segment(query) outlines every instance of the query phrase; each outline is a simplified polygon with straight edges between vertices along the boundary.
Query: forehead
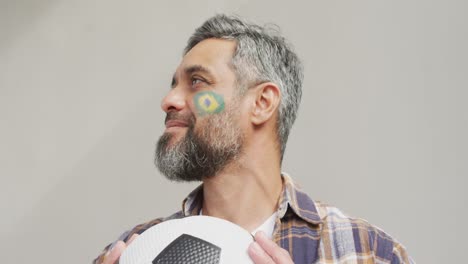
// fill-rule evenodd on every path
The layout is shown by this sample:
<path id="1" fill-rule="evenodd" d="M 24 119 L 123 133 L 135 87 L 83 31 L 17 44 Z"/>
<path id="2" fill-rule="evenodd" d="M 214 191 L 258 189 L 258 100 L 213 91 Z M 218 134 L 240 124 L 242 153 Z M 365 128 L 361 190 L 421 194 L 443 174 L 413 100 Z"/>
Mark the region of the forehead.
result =
<path id="1" fill-rule="evenodd" d="M 184 69 L 199 65 L 209 70 L 214 76 L 228 76 L 233 74 L 230 64 L 236 48 L 236 42 L 232 40 L 214 39 L 206 39 L 196 45 L 185 55 L 176 71 L 176 75 L 183 74 Z"/>

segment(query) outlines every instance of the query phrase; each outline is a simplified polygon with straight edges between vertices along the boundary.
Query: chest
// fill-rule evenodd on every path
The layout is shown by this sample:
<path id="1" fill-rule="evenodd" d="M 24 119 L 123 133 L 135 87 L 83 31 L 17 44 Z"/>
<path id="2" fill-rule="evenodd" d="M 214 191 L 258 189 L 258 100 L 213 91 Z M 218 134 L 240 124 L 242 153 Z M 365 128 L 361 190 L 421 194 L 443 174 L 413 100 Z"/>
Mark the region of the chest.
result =
<path id="1" fill-rule="evenodd" d="M 374 259 L 374 255 L 369 251 L 360 249 L 358 244 L 355 240 L 353 232 L 340 231 L 332 233 L 323 229 L 319 226 L 315 226 L 307 223 L 290 221 L 291 222 L 282 223 L 276 227 L 273 236 L 274 241 L 280 246 L 289 252 L 295 264 L 331 263 L 350 264 L 385 263 L 389 263 L 384 260 L 380 261 Z"/>

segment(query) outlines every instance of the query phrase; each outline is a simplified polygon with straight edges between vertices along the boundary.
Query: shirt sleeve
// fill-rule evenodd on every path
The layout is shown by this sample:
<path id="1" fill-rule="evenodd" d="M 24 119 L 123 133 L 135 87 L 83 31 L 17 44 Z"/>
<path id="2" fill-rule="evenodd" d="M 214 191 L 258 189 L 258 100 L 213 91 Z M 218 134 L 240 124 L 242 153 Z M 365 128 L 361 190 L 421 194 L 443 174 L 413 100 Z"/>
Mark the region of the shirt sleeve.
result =
<path id="1" fill-rule="evenodd" d="M 400 244 L 396 242 L 393 249 L 392 255 L 391 264 L 416 264 L 408 254 L 405 248 Z"/>

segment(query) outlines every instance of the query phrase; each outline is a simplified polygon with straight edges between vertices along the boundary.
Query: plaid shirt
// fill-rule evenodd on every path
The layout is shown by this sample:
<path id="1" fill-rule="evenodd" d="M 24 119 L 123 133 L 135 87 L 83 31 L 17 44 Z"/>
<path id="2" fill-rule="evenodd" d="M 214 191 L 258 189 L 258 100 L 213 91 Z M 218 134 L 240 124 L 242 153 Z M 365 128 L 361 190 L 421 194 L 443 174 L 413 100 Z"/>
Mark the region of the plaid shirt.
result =
<path id="1" fill-rule="evenodd" d="M 324 263 L 356 263 L 360 264 L 369 263 L 414 263 L 411 259 L 402 245 L 380 229 L 361 219 L 351 218 L 342 213 L 339 209 L 311 200 L 306 194 L 296 187 L 289 175 L 283 174 L 284 187 L 279 202 L 275 227 L 273 233 L 273 240 L 284 249 L 288 250 L 295 264 Z M 136 233 L 140 234 L 149 228 L 161 222 L 193 215 L 198 215 L 201 209 L 203 196 L 203 190 L 202 185 L 197 188 L 183 201 L 182 210 L 166 218 L 159 218 L 137 226 L 121 235 L 119 239 L 125 241 Z M 114 244 L 110 244 L 104 250 L 101 255 L 92 262 L 97 264 L 102 262 L 105 255 Z"/>

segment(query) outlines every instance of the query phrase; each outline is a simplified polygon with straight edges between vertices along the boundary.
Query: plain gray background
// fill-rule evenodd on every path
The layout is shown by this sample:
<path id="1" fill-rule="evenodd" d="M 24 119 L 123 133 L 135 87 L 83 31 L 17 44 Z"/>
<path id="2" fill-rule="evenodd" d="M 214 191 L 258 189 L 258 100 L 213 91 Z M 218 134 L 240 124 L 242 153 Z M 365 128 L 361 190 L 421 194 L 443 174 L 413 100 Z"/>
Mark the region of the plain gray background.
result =
<path id="1" fill-rule="evenodd" d="M 404 244 L 418 263 L 464 263 L 468 220 L 466 186 L 468 147 L 468 116 L 467 97 L 468 52 L 467 1 L 247 1 L 204 1 L 29 0 L 1 1 L 0 5 L 0 210 L 0 258 L 2 263 L 88 263 L 123 231 L 137 224 L 178 210 L 184 197 L 197 184 L 175 184 L 164 179 L 153 166 L 154 145 L 163 129 L 164 114 L 160 109 L 160 101 L 169 88 L 171 76 L 180 59 L 186 41 L 195 28 L 216 12 L 235 13 L 262 24 L 270 22 L 278 24 L 305 63 L 304 94 L 299 116 L 289 141 L 284 167 L 313 198 L 335 205 L 351 215 L 363 218 L 382 228 Z"/>

